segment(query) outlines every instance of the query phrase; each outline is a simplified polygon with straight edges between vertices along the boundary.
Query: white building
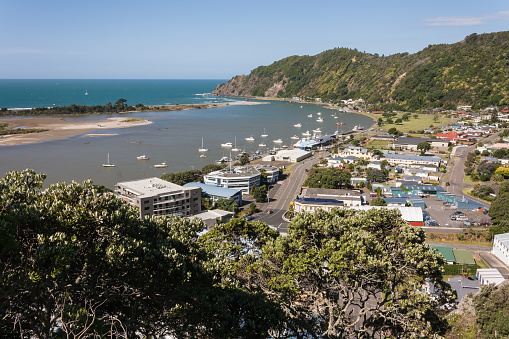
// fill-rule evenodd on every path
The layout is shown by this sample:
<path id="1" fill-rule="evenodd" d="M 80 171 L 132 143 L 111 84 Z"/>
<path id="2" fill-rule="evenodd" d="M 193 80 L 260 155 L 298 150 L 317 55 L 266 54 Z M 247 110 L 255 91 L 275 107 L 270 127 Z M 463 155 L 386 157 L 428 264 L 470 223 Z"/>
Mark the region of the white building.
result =
<path id="1" fill-rule="evenodd" d="M 440 167 L 442 160 L 440 157 L 432 156 L 418 156 L 414 155 L 396 154 L 386 153 L 383 159 L 388 161 L 388 163 L 392 165 L 415 164 L 432 165 L 438 167 Z"/>
<path id="2" fill-rule="evenodd" d="M 246 166 L 235 167 L 232 171 L 227 168 L 220 170 L 211 172 L 204 176 L 204 184 L 240 190 L 244 193 L 249 194 L 252 187 L 261 185 L 260 184 L 261 173 L 253 166 L 248 165 Z"/>
<path id="3" fill-rule="evenodd" d="M 299 162 L 307 158 L 312 156 L 312 152 L 299 149 L 294 149 L 290 150 L 279 150 L 276 154 L 272 155 L 269 155 L 263 158 L 263 161 L 285 161 L 295 163 Z"/>
<path id="4" fill-rule="evenodd" d="M 477 277 L 481 285 L 482 286 L 493 283 L 497 285 L 498 285 L 505 281 L 505 279 L 500 272 L 496 269 L 492 268 L 493 269 L 477 269 L 476 274 Z"/>
<path id="5" fill-rule="evenodd" d="M 505 233 L 503 234 L 499 234 L 494 236 L 493 246 L 492 253 L 494 255 L 504 263 L 504 264 L 509 265 L 509 233 Z"/>
<path id="6" fill-rule="evenodd" d="M 115 192 L 117 196 L 131 205 L 139 208 L 139 215 L 140 219 L 152 216 L 169 216 L 173 215 L 190 216 L 201 212 L 201 189 L 198 187 L 183 187 L 155 177 L 151 178 L 116 183 Z"/>
<path id="7" fill-rule="evenodd" d="M 233 212 L 216 209 L 212 210 L 209 210 L 195 215 L 188 218 L 191 219 L 198 218 L 202 220 L 206 225 L 206 229 L 211 229 L 217 222 L 226 223 L 230 221 L 234 216 Z"/>

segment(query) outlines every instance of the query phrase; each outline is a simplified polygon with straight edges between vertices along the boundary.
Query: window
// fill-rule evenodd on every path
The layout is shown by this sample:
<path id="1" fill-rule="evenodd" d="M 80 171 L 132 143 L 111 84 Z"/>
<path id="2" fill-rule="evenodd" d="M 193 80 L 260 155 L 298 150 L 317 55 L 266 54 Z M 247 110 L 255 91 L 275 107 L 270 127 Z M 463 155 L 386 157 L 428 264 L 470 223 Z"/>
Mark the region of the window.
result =
<path id="1" fill-rule="evenodd" d="M 149 210 L 149 207 L 148 206 L 143 209 L 145 210 Z"/>

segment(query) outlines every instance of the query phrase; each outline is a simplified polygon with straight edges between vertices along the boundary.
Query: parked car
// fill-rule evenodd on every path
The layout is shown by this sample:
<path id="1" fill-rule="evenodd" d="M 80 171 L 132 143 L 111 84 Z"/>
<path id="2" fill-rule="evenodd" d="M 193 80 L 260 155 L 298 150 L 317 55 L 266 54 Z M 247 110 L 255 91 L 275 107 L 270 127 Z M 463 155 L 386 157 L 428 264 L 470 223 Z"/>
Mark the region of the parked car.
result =
<path id="1" fill-rule="evenodd" d="M 450 186 L 450 183 L 448 182 L 446 182 L 446 186 Z"/>
<path id="2" fill-rule="evenodd" d="M 471 226 L 471 222 L 467 220 L 466 219 L 463 223 L 464 226 L 466 227 L 470 227 Z"/>
<path id="3" fill-rule="evenodd" d="M 244 218 L 248 221 L 255 219 L 255 217 L 251 215 L 247 216 L 244 216 Z"/>
<path id="4" fill-rule="evenodd" d="M 267 210 L 266 213 L 268 214 L 272 214 L 273 212 L 273 210 Z"/>
<path id="5" fill-rule="evenodd" d="M 485 214 L 485 215 L 489 213 L 489 210 L 483 210 L 483 214 Z"/>
<path id="6" fill-rule="evenodd" d="M 453 213 L 450 217 L 451 220 L 456 220 L 457 216 L 454 214 Z"/>

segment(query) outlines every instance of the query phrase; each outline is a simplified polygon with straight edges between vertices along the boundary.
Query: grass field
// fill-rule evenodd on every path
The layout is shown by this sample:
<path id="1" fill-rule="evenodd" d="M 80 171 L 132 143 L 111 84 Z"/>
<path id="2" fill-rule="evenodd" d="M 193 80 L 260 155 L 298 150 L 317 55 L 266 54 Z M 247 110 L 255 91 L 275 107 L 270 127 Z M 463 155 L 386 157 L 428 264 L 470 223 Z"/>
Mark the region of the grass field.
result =
<path id="1" fill-rule="evenodd" d="M 454 120 L 446 118 L 439 118 L 435 123 L 433 115 L 419 114 L 417 120 L 412 114 L 408 121 L 403 121 L 402 124 L 385 124 L 380 127 L 386 131 L 393 127 L 403 132 L 414 131 L 425 129 L 429 128 L 431 125 L 435 126 L 439 126 L 447 124 L 453 122 Z M 381 117 L 385 122 L 385 119 L 380 114 L 362 113 L 372 118 L 376 121 Z M 400 118 L 404 115 L 399 113 L 397 116 L 392 118 L 394 120 Z"/>

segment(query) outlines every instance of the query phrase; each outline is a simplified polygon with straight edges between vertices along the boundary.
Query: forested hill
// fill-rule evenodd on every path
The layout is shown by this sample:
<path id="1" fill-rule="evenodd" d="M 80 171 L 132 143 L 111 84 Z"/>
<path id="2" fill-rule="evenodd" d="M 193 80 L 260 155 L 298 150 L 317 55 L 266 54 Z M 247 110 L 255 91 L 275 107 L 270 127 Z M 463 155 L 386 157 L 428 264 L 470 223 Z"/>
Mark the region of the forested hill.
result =
<path id="1" fill-rule="evenodd" d="M 320 98 L 325 102 L 338 102 L 342 99 L 351 99 L 363 98 L 372 108 L 417 110 L 429 107 L 439 107 L 447 109 L 455 109 L 457 105 L 471 105 L 475 108 L 482 108 L 492 105 L 502 107 L 509 105 L 509 31 L 477 35 L 473 33 L 458 43 L 432 45 L 414 54 L 402 53 L 386 56 L 380 56 L 344 48 L 337 48 L 323 52 L 314 56 L 291 56 L 275 62 L 268 66 L 261 66 L 255 69 L 248 75 L 236 76 L 226 83 L 219 86 L 212 92 L 217 95 L 235 96 L 300 97 Z"/>

